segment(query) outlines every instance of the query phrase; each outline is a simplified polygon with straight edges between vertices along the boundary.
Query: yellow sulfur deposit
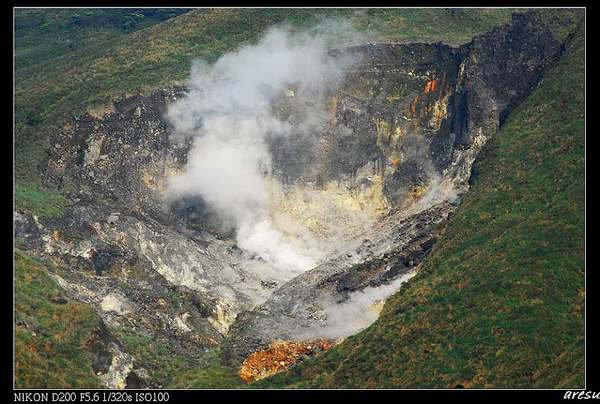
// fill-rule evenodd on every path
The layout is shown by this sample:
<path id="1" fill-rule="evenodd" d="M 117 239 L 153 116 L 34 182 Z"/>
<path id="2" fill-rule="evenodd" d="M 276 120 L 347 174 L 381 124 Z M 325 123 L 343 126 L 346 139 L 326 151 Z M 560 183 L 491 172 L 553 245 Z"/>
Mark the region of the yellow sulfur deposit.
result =
<path id="1" fill-rule="evenodd" d="M 410 195 L 410 196 L 413 200 L 417 200 L 419 199 L 426 193 L 427 189 L 427 187 L 425 186 L 416 186 L 411 190 Z"/>
<path id="2" fill-rule="evenodd" d="M 393 151 L 390 156 L 389 158 L 392 169 L 395 171 L 402 161 L 401 153 L 397 151 Z"/>
<path id="3" fill-rule="evenodd" d="M 446 95 L 435 102 L 431 108 L 431 117 L 429 123 L 429 127 L 435 130 L 439 130 L 442 121 L 446 118 L 448 114 L 447 110 L 448 104 L 448 95 Z"/>
<path id="4" fill-rule="evenodd" d="M 330 101 L 330 123 L 334 126 L 337 122 L 336 113 L 337 115 L 338 101 L 339 101 L 337 96 L 333 96 Z"/>
<path id="5" fill-rule="evenodd" d="M 348 184 L 335 181 L 327 182 L 321 188 L 308 184 L 303 185 L 297 184 L 292 187 L 284 188 L 274 180 L 271 185 L 272 198 L 274 205 L 272 210 L 275 221 L 291 218 L 297 224 L 307 228 L 314 235 L 321 239 L 335 238 L 343 235 L 348 237 L 361 231 L 365 224 L 372 222 L 389 209 L 389 203 L 383 193 L 383 180 L 379 175 L 375 175 L 368 179 L 370 184 L 352 187 Z"/>

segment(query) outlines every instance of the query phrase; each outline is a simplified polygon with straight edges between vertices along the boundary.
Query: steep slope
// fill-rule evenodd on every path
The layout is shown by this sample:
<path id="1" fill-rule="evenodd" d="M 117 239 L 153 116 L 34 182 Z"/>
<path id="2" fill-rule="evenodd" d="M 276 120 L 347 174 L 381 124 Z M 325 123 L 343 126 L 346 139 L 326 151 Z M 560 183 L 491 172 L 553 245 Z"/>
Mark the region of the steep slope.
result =
<path id="1" fill-rule="evenodd" d="M 15 67 L 18 75 L 26 75 L 28 71 L 35 70 L 35 65 L 46 64 L 54 59 L 79 49 L 92 46 L 158 23 L 188 11 L 188 9 L 78 9 L 33 9 L 17 9 L 14 15 L 15 19 Z"/>
<path id="2" fill-rule="evenodd" d="M 584 382 L 584 140 L 584 39 L 581 30 L 570 42 L 565 56 L 545 77 L 537 89 L 509 116 L 502 129 L 486 148 L 485 154 L 475 166 L 471 189 L 450 221 L 444 234 L 424 263 L 421 272 L 387 302 L 378 321 L 360 334 L 350 337 L 337 347 L 286 372 L 256 383 L 255 387 L 308 387 L 331 388 L 356 387 L 370 388 L 393 387 L 447 388 L 460 387 L 537 387 L 581 388 Z"/>
<path id="3" fill-rule="evenodd" d="M 447 10 L 371 10 L 356 13 L 352 10 L 198 10 L 143 29 L 135 10 L 119 16 L 110 10 L 66 10 L 43 15 L 34 10 L 17 10 L 16 126 L 15 130 L 16 186 L 16 237 L 27 254 L 53 256 L 61 267 L 52 278 L 88 311 L 96 310 L 115 348 L 104 350 L 103 363 L 93 371 L 105 375 L 113 358 L 117 361 L 111 380 L 102 380 L 103 385 L 139 385 L 140 374 L 129 365 L 142 363 L 155 386 L 218 387 L 237 384 L 230 371 L 220 367 L 218 350 L 204 354 L 205 345 L 215 345 L 206 316 L 227 320 L 227 313 L 204 296 L 176 286 L 152 269 L 159 262 L 162 273 L 167 256 L 162 241 L 173 240 L 177 270 L 196 269 L 182 265 L 180 252 L 191 253 L 190 261 L 224 263 L 240 254 L 231 244 L 208 238 L 221 257 L 203 256 L 207 240 L 196 240 L 180 234 L 153 233 L 162 227 L 149 219 L 148 191 L 163 167 L 150 161 L 153 171 L 140 182 L 131 172 L 147 165 L 147 150 L 162 150 L 152 154 L 159 159 L 166 150 L 156 131 L 165 129 L 160 119 L 166 99 L 158 87 L 187 77 L 191 59 L 198 56 L 213 62 L 218 56 L 257 38 L 268 27 L 279 22 L 305 26 L 316 23 L 321 16 L 347 17 L 359 32 L 370 31 L 369 38 L 440 40 L 459 43 L 468 41 L 474 33 L 482 32 L 508 20 L 511 10 L 451 12 Z M 30 355 L 28 344 L 17 344 L 17 355 L 28 355 L 28 360 L 19 362 L 19 386 L 41 387 L 54 368 L 49 358 L 58 354 Z M 133 229 L 138 223 L 145 236 L 133 232 L 130 241 L 153 253 L 150 262 L 106 245 L 123 242 L 122 224 Z M 89 162 L 95 176 L 84 180 L 70 167 L 62 171 L 66 157 Z M 77 350 L 65 350 L 59 356 L 67 371 L 85 361 Z M 99 378 L 75 373 L 63 386 L 97 386 Z M 20 324 L 19 336 L 28 336 L 37 322 L 45 321 L 41 313 L 33 312 L 31 322 Z M 99 154 L 97 130 L 114 148 L 106 161 Z M 132 216 L 114 215 L 124 203 L 133 205 L 142 202 L 144 207 Z M 91 251 L 85 237 L 100 230 L 98 253 Z M 44 294 L 29 296 L 32 305 L 51 305 Z M 49 162 L 59 171 L 58 181 L 46 182 Z M 37 369 L 47 369 L 41 379 L 28 378 Z M 255 285 L 246 276 L 244 284 L 266 290 L 272 286 Z M 52 339 L 60 333 L 52 326 L 44 331 Z M 77 134 L 74 139 L 61 135 L 75 129 Z M 116 168 L 112 161 L 124 161 L 125 168 Z M 81 325 L 74 318 L 67 327 Z M 48 251 L 42 246 L 48 242 L 54 246 Z M 231 272 L 221 271 L 219 276 L 231 276 Z M 53 41 L 39 40 L 51 34 Z M 155 239 L 148 244 L 146 235 Z M 187 332 L 187 323 L 195 332 Z M 134 159 L 132 150 L 139 151 Z"/>

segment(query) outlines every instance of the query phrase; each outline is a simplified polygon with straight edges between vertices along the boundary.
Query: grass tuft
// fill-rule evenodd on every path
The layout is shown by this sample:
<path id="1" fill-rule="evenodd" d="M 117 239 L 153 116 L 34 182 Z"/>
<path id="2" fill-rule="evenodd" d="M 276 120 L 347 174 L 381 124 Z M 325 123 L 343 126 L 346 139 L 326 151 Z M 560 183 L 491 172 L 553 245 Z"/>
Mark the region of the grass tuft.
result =
<path id="1" fill-rule="evenodd" d="M 17 325 L 15 332 L 15 388 L 97 388 L 101 386 L 91 367 L 91 363 L 85 351 L 85 346 L 102 321 L 89 305 L 66 300 L 58 286 L 47 274 L 47 264 L 17 249 L 15 255 L 15 309 Z"/>

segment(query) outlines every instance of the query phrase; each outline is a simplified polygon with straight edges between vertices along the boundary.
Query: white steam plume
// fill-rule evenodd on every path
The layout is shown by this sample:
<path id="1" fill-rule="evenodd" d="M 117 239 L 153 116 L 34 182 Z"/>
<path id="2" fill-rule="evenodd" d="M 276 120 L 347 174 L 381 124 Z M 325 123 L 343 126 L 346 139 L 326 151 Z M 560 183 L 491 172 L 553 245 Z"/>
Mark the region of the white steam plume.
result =
<path id="1" fill-rule="evenodd" d="M 200 61 L 194 63 L 191 73 L 189 94 L 171 106 L 166 114 L 178 138 L 192 138 L 193 142 L 183 174 L 170 178 L 167 191 L 167 201 L 188 195 L 200 196 L 213 211 L 227 224 L 236 229 L 238 245 L 243 249 L 262 258 L 278 269 L 296 272 L 305 270 L 316 264 L 314 257 L 297 246 L 273 225 L 270 215 L 270 182 L 271 162 L 266 139 L 273 136 L 286 136 L 301 132 L 305 133 L 313 131 L 328 118 L 324 111 L 324 95 L 343 75 L 352 62 L 348 58 L 328 56 L 325 37 L 301 33 L 292 34 L 289 29 L 277 28 L 269 31 L 259 43 L 243 47 L 236 52 L 225 55 L 212 65 Z M 308 113 L 302 122 L 292 124 L 277 117 L 273 110 L 273 101 L 292 86 L 295 92 L 313 100 L 314 113 Z"/>
<path id="2" fill-rule="evenodd" d="M 389 297 L 399 290 L 401 286 L 417 274 L 417 270 L 412 270 L 400 276 L 389 283 L 375 287 L 367 287 L 351 294 L 346 301 L 340 304 L 332 303 L 328 304 L 324 310 L 326 321 L 325 325 L 316 326 L 309 329 L 303 330 L 299 333 L 301 339 L 326 338 L 336 338 L 345 337 L 355 334 L 373 324 L 378 318 L 384 302 Z"/>

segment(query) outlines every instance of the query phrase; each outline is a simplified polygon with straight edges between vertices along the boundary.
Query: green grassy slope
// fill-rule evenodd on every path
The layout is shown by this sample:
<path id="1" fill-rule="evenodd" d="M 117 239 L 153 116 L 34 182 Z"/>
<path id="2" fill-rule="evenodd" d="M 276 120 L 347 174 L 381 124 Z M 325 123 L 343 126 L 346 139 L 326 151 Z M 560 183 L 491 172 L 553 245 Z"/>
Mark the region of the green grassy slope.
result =
<path id="1" fill-rule="evenodd" d="M 17 249 L 15 253 L 15 308 L 17 325 L 15 332 L 15 388 L 97 388 L 101 386 L 100 382 L 93 372 L 90 361 L 83 348 L 102 321 L 89 305 L 66 300 L 60 288 L 47 274 L 47 264 Z"/>
<path id="2" fill-rule="evenodd" d="M 245 385 L 234 370 L 222 366 L 220 362 L 220 356 L 218 347 L 203 353 L 202 347 L 189 347 L 185 354 L 176 351 L 172 342 L 163 337 L 151 337 L 139 334 L 134 330 L 124 327 L 111 330 L 112 334 L 122 343 L 128 353 L 135 357 L 148 371 L 155 382 L 166 388 L 234 388 Z"/>
<path id="3" fill-rule="evenodd" d="M 54 190 L 41 188 L 31 183 L 22 183 L 15 186 L 15 203 L 21 210 L 29 212 L 40 217 L 55 217 L 60 216 L 67 205 L 67 200 L 62 194 Z"/>
<path id="4" fill-rule="evenodd" d="M 37 65 L 48 62 L 69 52 L 120 36 L 152 25 L 188 11 L 187 9 L 85 9 L 78 8 L 62 9 L 58 8 L 42 9 L 29 8 L 31 9 L 16 9 L 14 25 L 15 31 L 15 65 L 17 74 L 23 73 Z"/>
<path id="5" fill-rule="evenodd" d="M 256 387 L 416 387 L 423 388 L 484 387 L 538 387 L 581 388 L 584 382 L 584 40 L 580 32 L 572 41 L 565 56 L 524 103 L 514 111 L 476 165 L 474 184 L 448 225 L 446 232 L 425 262 L 419 275 L 387 301 L 381 316 L 374 325 L 319 357 L 266 380 L 256 383 Z"/>

